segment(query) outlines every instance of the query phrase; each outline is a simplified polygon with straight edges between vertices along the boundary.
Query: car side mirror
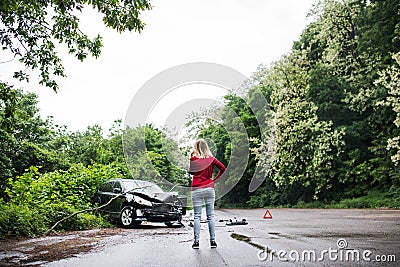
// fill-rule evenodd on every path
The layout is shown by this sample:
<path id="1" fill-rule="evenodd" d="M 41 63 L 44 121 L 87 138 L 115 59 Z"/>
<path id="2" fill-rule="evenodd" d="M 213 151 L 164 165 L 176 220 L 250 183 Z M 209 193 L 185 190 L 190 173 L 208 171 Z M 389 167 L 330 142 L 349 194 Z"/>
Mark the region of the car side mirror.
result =
<path id="1" fill-rule="evenodd" d="M 120 194 L 122 192 L 121 188 L 114 188 L 113 191 L 113 193 Z"/>

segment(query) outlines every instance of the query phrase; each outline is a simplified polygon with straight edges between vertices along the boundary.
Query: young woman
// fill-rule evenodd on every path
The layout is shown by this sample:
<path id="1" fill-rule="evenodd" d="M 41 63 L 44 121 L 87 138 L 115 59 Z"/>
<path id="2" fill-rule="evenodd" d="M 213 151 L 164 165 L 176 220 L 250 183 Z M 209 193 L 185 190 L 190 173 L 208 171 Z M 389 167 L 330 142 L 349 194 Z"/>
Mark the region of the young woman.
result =
<path id="1" fill-rule="evenodd" d="M 217 246 L 215 239 L 214 212 L 215 193 L 214 188 L 214 181 L 219 178 L 226 169 L 224 165 L 213 156 L 209 149 L 207 142 L 203 139 L 199 139 L 195 142 L 193 151 L 190 160 L 189 173 L 193 175 L 192 182 L 192 200 L 194 212 L 194 242 L 191 248 L 198 249 L 199 247 L 200 231 L 200 218 L 201 218 L 203 199 L 205 203 L 208 226 L 209 231 L 211 248 L 216 248 Z M 218 174 L 213 179 L 213 167 L 216 166 L 219 170 Z"/>

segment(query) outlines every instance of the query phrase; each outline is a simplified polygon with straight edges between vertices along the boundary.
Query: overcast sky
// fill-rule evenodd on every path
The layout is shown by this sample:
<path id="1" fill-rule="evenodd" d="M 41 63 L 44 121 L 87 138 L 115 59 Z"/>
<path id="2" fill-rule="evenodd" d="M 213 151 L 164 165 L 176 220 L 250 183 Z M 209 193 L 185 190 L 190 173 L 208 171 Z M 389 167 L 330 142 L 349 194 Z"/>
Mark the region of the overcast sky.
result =
<path id="1" fill-rule="evenodd" d="M 194 62 L 208 62 L 222 64 L 234 69 L 248 76 L 261 64 L 269 64 L 290 51 L 293 41 L 297 40 L 308 22 L 306 16 L 314 0 L 153 0 L 154 8 L 141 16 L 146 26 L 141 34 L 134 32 L 120 34 L 103 26 L 101 16 L 90 10 L 85 10 L 81 18 L 82 30 L 92 37 L 99 33 L 103 38 L 103 47 L 101 56 L 97 59 L 89 58 L 81 62 L 66 54 L 62 54 L 68 78 L 58 79 L 61 88 L 57 94 L 50 89 L 39 86 L 33 81 L 29 84 L 22 84 L 23 88 L 39 95 L 39 106 L 43 117 L 53 116 L 56 124 L 67 125 L 69 130 L 84 130 L 88 125 L 99 124 L 107 131 L 115 119 L 124 119 L 129 105 L 136 91 L 148 80 L 160 72 L 177 65 Z M 175 106 L 179 106 L 181 101 L 189 101 L 188 96 L 183 100 L 177 100 L 170 96 L 166 96 L 160 106 L 156 107 L 150 118 L 161 122 Z M 212 98 L 222 94 L 220 90 L 202 90 L 204 97 L 195 92 L 196 88 L 192 86 L 193 98 L 206 97 Z M 0 67 L 2 77 L 7 78 L 7 71 L 11 69 L 9 65 Z M 165 106 L 169 102 L 169 107 Z"/>

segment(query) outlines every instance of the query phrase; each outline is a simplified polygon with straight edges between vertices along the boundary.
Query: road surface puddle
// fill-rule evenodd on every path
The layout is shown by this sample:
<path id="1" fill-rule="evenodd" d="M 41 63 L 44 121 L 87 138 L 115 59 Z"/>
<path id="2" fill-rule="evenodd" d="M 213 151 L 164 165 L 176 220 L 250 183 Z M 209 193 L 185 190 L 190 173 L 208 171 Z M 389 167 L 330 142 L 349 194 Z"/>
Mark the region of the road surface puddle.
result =
<path id="1" fill-rule="evenodd" d="M 243 241 L 256 248 L 261 249 L 265 249 L 265 246 L 258 244 L 252 241 L 250 237 L 240 234 L 236 233 L 232 233 L 230 236 L 234 239 L 235 239 L 239 241 Z"/>

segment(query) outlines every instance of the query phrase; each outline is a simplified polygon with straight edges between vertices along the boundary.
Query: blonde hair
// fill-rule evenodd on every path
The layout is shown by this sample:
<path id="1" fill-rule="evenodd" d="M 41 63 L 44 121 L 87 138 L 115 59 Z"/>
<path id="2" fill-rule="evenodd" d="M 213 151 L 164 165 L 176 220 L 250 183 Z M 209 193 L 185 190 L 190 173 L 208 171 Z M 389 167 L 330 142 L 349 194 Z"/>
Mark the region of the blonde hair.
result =
<path id="1" fill-rule="evenodd" d="M 207 140 L 201 139 L 197 139 L 194 145 L 194 148 L 193 155 L 198 157 L 201 158 L 206 158 L 211 157 L 213 156 L 210 150 L 206 141 Z"/>

